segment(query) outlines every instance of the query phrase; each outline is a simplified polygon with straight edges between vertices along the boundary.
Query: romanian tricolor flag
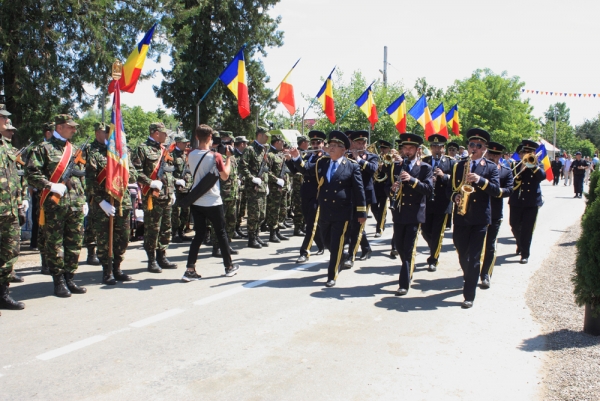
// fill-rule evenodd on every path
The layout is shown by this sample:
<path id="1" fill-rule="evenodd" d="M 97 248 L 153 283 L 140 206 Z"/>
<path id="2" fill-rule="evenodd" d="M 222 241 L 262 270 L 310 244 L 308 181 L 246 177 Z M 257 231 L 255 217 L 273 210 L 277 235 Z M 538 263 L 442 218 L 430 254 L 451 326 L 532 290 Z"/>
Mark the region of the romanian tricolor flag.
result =
<path id="1" fill-rule="evenodd" d="M 288 79 L 291 73 L 300 60 L 298 60 L 284 78 L 280 85 L 278 100 L 280 102 L 284 105 L 290 114 L 290 115 L 294 115 L 296 111 L 295 101 L 293 87 L 288 81 Z"/>
<path id="2" fill-rule="evenodd" d="M 553 181 L 554 176 L 551 168 L 551 164 L 544 144 L 540 144 L 540 145 L 536 150 L 536 155 L 538 155 L 538 160 L 541 160 L 541 162 L 546 173 L 546 179 L 549 181 Z"/>
<path id="3" fill-rule="evenodd" d="M 446 117 L 444 108 L 443 103 L 439 103 L 441 104 L 433 111 L 431 115 L 435 133 L 442 135 L 448 139 L 448 133 L 446 121 Z"/>
<path id="4" fill-rule="evenodd" d="M 145 35 L 129 56 L 123 66 L 121 78 L 119 80 L 119 86 L 121 91 L 130 93 L 134 92 L 143 67 L 156 25 L 155 23 L 150 30 Z M 109 85 L 108 93 L 113 93 L 115 90 L 115 79 Z"/>
<path id="5" fill-rule="evenodd" d="M 460 126 L 458 108 L 458 104 L 455 104 L 449 111 L 446 115 L 446 120 L 447 124 L 455 135 L 460 135 Z"/>
<path id="6" fill-rule="evenodd" d="M 336 120 L 335 112 L 335 108 L 333 94 L 332 75 L 336 68 L 334 67 L 316 97 L 321 104 L 324 112 L 329 119 L 332 124 L 334 124 Z"/>
<path id="7" fill-rule="evenodd" d="M 403 94 L 393 102 L 386 110 L 386 111 L 391 117 L 399 133 L 406 133 L 407 118 L 405 94 Z"/>
<path id="8" fill-rule="evenodd" d="M 423 95 L 408 112 L 424 129 L 425 133 L 425 140 L 431 135 L 435 133 L 435 131 L 432 120 L 431 114 L 428 107 L 425 95 Z"/>
<path id="9" fill-rule="evenodd" d="M 250 111 L 249 96 L 248 92 L 244 53 L 245 44 L 239 51 L 235 57 L 220 75 L 219 78 L 232 92 L 238 101 L 238 110 L 241 117 L 243 119 L 250 115 Z"/>
<path id="10" fill-rule="evenodd" d="M 106 173 L 105 178 L 105 186 L 107 193 L 120 202 L 121 202 L 125 194 L 129 179 L 129 168 L 128 153 L 126 139 L 120 108 L 120 90 L 119 85 L 120 81 L 115 81 L 115 88 L 109 138 L 107 148 L 107 163 L 105 169 Z"/>
<path id="11" fill-rule="evenodd" d="M 371 123 L 371 130 L 378 120 L 378 115 L 372 92 L 372 83 L 359 98 L 355 103 L 363 112 Z"/>

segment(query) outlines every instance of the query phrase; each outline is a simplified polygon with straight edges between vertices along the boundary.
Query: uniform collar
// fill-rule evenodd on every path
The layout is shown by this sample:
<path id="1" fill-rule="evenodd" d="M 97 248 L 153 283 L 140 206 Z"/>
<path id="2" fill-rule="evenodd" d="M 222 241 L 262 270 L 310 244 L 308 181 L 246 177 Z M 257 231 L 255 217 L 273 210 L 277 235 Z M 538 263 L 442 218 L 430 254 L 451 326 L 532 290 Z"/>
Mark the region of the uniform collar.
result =
<path id="1" fill-rule="evenodd" d="M 146 142 L 147 145 L 160 149 L 161 148 L 161 144 L 157 142 L 157 141 L 150 137 L 149 136 Z"/>
<path id="2" fill-rule="evenodd" d="M 58 132 L 54 131 L 53 133 L 53 137 L 63 142 L 66 142 L 67 140 L 61 136 L 60 135 Z"/>
<path id="3" fill-rule="evenodd" d="M 255 146 L 256 145 L 260 147 L 260 148 L 264 148 L 264 145 L 260 144 L 256 139 L 254 142 Z"/>

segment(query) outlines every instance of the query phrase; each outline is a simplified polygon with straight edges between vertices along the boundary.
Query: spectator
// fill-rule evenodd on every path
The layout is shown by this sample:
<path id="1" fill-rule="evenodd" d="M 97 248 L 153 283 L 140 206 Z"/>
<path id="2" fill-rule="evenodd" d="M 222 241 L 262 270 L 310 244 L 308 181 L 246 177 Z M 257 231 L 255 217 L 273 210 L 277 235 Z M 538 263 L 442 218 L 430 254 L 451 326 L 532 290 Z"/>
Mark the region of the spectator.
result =
<path id="1" fill-rule="evenodd" d="M 551 168 L 554 178 L 553 185 L 558 185 L 559 183 L 560 176 L 563 165 L 560 160 L 559 156 L 557 155 L 556 154 L 555 159 L 555 160 L 551 162 Z"/>
<path id="2" fill-rule="evenodd" d="M 572 182 L 572 177 L 571 166 L 572 162 L 571 155 L 567 153 L 567 156 L 563 165 L 563 169 L 564 183 L 565 186 L 569 185 L 570 186 Z"/>

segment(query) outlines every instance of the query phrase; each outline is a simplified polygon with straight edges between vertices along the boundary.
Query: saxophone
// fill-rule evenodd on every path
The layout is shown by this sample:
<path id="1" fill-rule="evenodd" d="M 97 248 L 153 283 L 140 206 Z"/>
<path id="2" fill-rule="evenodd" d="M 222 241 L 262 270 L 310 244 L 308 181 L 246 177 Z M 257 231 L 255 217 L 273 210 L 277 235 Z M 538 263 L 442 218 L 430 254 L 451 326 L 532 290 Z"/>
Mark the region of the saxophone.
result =
<path id="1" fill-rule="evenodd" d="M 459 191 L 461 198 L 457 208 L 457 213 L 462 216 L 466 215 L 467 211 L 469 196 L 475 191 L 474 187 L 466 182 L 467 176 L 469 172 L 472 159 L 472 154 L 469 154 L 465 162 L 463 170 L 463 175 Z"/>

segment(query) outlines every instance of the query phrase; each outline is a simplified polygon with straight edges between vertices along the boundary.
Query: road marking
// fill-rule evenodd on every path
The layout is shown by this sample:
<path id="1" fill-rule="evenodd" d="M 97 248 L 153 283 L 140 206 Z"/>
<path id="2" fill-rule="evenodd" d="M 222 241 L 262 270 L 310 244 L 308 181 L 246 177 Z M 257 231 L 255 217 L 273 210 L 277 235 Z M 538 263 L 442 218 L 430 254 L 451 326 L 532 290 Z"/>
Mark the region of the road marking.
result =
<path id="1" fill-rule="evenodd" d="M 67 354 L 93 344 L 97 343 L 106 339 L 106 336 L 95 336 L 88 338 L 68 345 L 48 352 L 37 356 L 36 358 L 42 360 L 49 360 L 59 356 Z"/>
<path id="2" fill-rule="evenodd" d="M 184 312 L 184 309 L 172 309 L 147 318 L 130 324 L 129 326 L 138 328 L 160 321 Z"/>

